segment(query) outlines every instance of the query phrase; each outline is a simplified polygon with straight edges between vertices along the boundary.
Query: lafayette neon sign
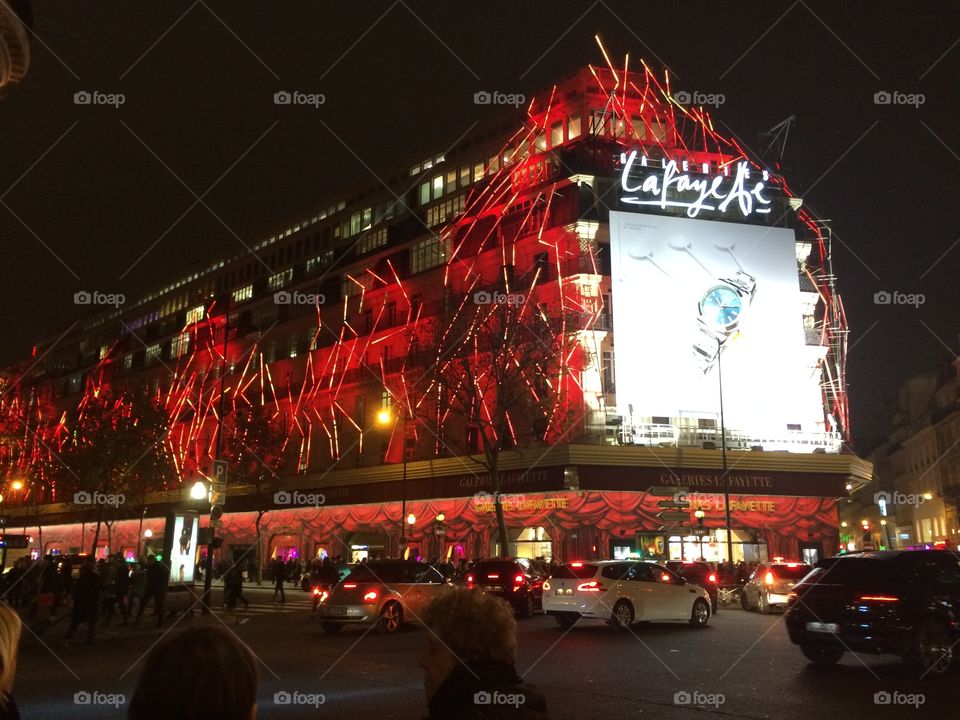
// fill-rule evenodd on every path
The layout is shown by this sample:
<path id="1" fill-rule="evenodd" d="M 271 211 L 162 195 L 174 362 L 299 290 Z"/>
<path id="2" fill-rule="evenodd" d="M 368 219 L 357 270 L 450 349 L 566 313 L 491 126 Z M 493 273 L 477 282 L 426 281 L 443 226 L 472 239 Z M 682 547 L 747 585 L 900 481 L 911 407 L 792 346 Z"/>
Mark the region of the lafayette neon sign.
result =
<path id="1" fill-rule="evenodd" d="M 744 218 L 754 213 L 763 214 L 769 213 L 771 200 L 764 196 L 769 175 L 766 170 L 762 170 L 762 179 L 749 188 L 750 170 L 748 163 L 744 161 L 737 164 L 735 172 L 731 178 L 728 167 L 724 174 L 709 178 L 709 164 L 701 166 L 704 177 L 688 175 L 689 163 L 685 160 L 679 166 L 677 161 L 662 159 L 660 169 L 650 171 L 639 181 L 631 182 L 631 172 L 635 166 L 648 167 L 647 156 L 639 155 L 636 151 L 621 155 L 622 166 L 621 185 L 624 192 L 630 194 L 621 197 L 621 202 L 636 205 L 685 208 L 688 217 L 695 218 L 703 211 L 718 211 L 725 214 L 732 203 L 736 202 Z"/>

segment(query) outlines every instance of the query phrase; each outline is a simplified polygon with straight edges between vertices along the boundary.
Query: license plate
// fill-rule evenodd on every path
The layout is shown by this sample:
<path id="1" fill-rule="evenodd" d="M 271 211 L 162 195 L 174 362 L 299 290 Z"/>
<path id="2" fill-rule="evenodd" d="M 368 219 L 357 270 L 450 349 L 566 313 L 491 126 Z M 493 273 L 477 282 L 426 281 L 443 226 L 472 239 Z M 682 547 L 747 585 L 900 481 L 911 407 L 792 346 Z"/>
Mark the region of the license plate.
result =
<path id="1" fill-rule="evenodd" d="M 330 615 L 347 615 L 347 608 L 344 606 L 332 606 L 325 609 L 325 614 Z"/>
<path id="2" fill-rule="evenodd" d="M 806 630 L 814 632 L 831 633 L 837 633 L 839 629 L 838 624 L 834 623 L 810 622 L 806 622 Z"/>

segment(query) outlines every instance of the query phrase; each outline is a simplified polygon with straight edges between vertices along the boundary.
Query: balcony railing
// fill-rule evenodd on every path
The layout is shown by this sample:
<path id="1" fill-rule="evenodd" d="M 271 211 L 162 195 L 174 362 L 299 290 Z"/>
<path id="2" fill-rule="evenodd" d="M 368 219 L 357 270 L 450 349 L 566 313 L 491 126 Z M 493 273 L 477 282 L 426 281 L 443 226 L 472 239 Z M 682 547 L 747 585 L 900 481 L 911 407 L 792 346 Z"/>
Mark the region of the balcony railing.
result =
<path id="1" fill-rule="evenodd" d="M 814 452 L 840 453 L 842 446 L 842 438 L 838 432 L 827 432 L 784 431 L 780 433 L 749 433 L 727 427 L 726 432 L 726 448 L 741 450 L 759 448 L 765 451 Z M 667 424 L 649 424 L 629 425 L 625 424 L 620 427 L 621 441 L 625 444 L 671 447 L 704 447 L 705 443 L 719 449 L 723 443 L 720 428 L 684 427 Z"/>

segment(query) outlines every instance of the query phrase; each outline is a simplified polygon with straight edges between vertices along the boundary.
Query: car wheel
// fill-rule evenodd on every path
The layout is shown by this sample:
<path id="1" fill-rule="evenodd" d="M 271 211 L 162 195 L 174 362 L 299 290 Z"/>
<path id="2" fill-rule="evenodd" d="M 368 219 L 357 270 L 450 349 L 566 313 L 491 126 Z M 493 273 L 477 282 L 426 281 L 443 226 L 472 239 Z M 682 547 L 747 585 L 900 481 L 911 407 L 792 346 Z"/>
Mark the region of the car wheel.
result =
<path id="1" fill-rule="evenodd" d="M 343 623 L 329 622 L 324 622 L 320 625 L 323 631 L 328 634 L 335 634 L 339 632 L 343 627 Z"/>
<path id="2" fill-rule="evenodd" d="M 569 628 L 574 626 L 579 618 L 575 615 L 570 614 L 568 615 L 555 615 L 554 617 L 557 624 L 563 628 Z"/>
<path id="3" fill-rule="evenodd" d="M 770 608 L 767 596 L 763 591 L 758 593 L 757 609 L 759 613 L 764 614 L 769 614 Z"/>
<path id="4" fill-rule="evenodd" d="M 953 661 L 953 648 L 948 631 L 942 624 L 931 621 L 922 624 L 917 630 L 910 648 L 904 659 L 911 670 L 917 674 L 939 676 L 945 674 L 949 669 Z"/>
<path id="5" fill-rule="evenodd" d="M 378 621 L 377 628 L 378 632 L 385 634 L 391 634 L 395 633 L 399 630 L 402 623 L 402 609 L 399 603 L 395 601 L 389 601 L 384 606 L 382 610 Z"/>
<path id="6" fill-rule="evenodd" d="M 635 615 L 633 607 L 629 601 L 622 599 L 615 604 L 612 613 L 611 620 L 611 624 L 621 628 L 626 628 L 633 624 Z"/>
<path id="7" fill-rule="evenodd" d="M 800 648 L 804 656 L 809 660 L 816 665 L 824 667 L 835 665 L 843 657 L 844 651 L 843 646 L 835 645 L 801 644 Z"/>
<path id="8" fill-rule="evenodd" d="M 748 611 L 751 610 L 747 598 L 747 594 L 744 588 L 740 594 L 740 602 L 743 609 Z"/>
<path id="9" fill-rule="evenodd" d="M 534 607 L 533 600 L 529 593 L 521 602 L 517 612 L 521 618 L 528 618 L 532 616 Z"/>
<path id="10" fill-rule="evenodd" d="M 709 621 L 710 615 L 710 608 L 708 602 L 702 598 L 697 598 L 693 604 L 691 615 L 689 623 L 697 627 L 705 627 Z"/>

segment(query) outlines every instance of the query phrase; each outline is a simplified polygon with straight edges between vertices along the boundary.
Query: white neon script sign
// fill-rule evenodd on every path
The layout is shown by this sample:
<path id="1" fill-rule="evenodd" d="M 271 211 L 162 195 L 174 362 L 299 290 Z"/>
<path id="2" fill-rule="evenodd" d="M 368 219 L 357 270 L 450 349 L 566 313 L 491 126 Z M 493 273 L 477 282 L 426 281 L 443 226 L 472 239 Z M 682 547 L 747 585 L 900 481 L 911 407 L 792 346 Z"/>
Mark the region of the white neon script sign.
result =
<path id="1" fill-rule="evenodd" d="M 751 175 L 747 161 L 738 163 L 731 182 L 729 174 L 716 176 L 712 178 L 687 175 L 688 161 L 682 161 L 682 173 L 676 160 L 662 161 L 662 173 L 651 173 L 635 184 L 630 183 L 630 174 L 638 156 L 637 150 L 627 154 L 622 155 L 623 168 L 621 183 L 623 191 L 632 195 L 620 197 L 622 201 L 629 204 L 657 206 L 661 208 L 674 207 L 686 208 L 687 217 L 695 218 L 704 210 L 726 212 L 731 203 L 736 202 L 743 216 L 769 213 L 771 200 L 763 196 L 769 175 L 766 170 L 762 171 L 762 180 L 755 183 L 751 189 L 747 187 Z M 675 197 L 685 193 L 694 193 L 694 200 L 667 199 L 671 189 L 675 189 Z M 647 156 L 640 156 L 639 167 L 647 167 Z M 703 174 L 708 174 L 709 166 L 703 165 Z M 725 181 L 730 181 L 727 187 L 723 187 Z"/>

